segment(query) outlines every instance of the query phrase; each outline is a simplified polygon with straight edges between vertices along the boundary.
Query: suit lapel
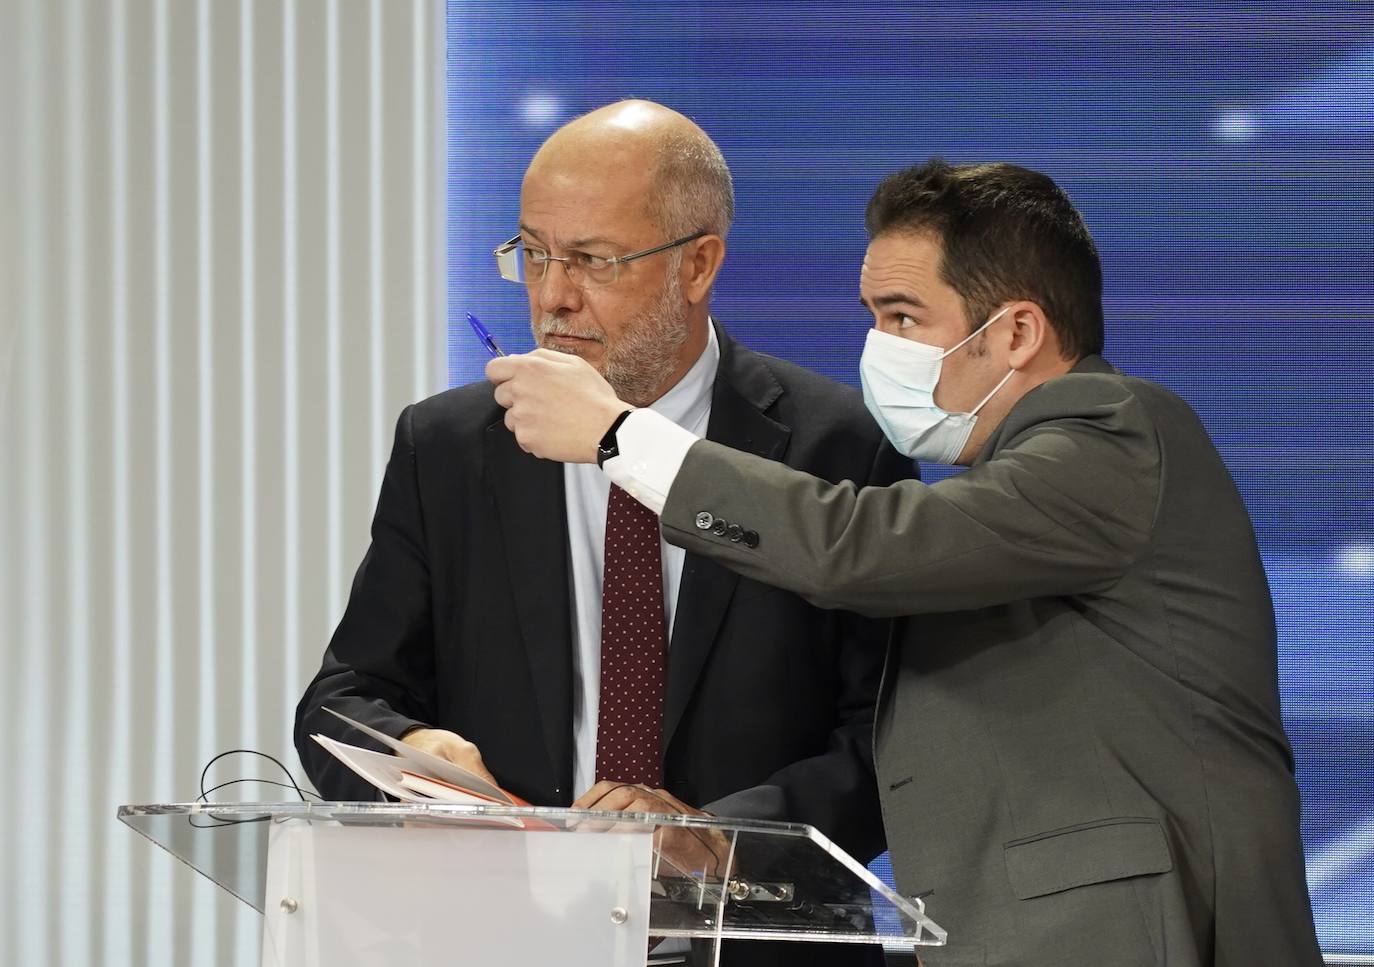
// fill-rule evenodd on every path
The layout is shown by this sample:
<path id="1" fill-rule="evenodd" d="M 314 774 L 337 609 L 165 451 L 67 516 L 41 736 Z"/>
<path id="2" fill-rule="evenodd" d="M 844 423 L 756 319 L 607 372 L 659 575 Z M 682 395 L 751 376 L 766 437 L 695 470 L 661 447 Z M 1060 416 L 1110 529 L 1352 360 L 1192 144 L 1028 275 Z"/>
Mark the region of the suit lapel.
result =
<path id="1" fill-rule="evenodd" d="M 521 633 L 527 653 L 539 717 L 558 789 L 572 789 L 572 674 L 569 560 L 562 464 L 538 459 L 522 451 L 500 420 L 487 428 L 484 441 L 488 481 L 495 501 L 501 539 Z"/>
<path id="2" fill-rule="evenodd" d="M 702 670 L 710 654 L 739 579 L 735 573 L 694 553 L 685 555 L 668 663 L 664 743 L 667 749 L 691 699 Z M 720 326 L 716 329 L 721 352 L 706 437 L 731 448 L 777 460 L 785 454 L 791 429 L 764 414 L 784 391 L 760 356 L 734 343 Z"/>

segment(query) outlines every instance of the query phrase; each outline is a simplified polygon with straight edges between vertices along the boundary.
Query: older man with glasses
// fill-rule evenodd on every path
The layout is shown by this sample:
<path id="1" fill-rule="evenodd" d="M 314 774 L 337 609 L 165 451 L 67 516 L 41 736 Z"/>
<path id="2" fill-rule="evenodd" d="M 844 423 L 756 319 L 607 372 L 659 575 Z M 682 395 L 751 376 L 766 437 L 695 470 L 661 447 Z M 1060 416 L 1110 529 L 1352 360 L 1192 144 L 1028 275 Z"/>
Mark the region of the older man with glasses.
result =
<path id="1" fill-rule="evenodd" d="M 343 618 L 297 711 L 296 745 L 313 781 L 329 799 L 370 799 L 375 792 L 308 739 L 315 731 L 356 742 L 326 706 L 492 778 L 531 803 L 786 820 L 811 823 L 865 861 L 884 848 L 871 753 L 872 719 L 888 624 L 815 607 L 663 543 L 656 518 L 591 467 L 542 461 L 520 450 L 485 380 L 408 406 L 400 417 L 375 516 L 372 543 L 358 571 Z M 730 173 L 717 146 L 691 120 L 654 103 L 627 100 L 590 113 L 559 129 L 535 154 L 522 184 L 518 233 L 494 251 L 502 277 L 525 286 L 537 344 L 586 359 L 626 401 L 653 409 L 691 432 L 834 481 L 887 484 L 914 471 L 884 440 L 855 391 L 736 344 L 709 315 L 709 296 L 724 256 L 734 206 Z M 864 949 L 750 943 L 723 953 L 725 963 L 856 964 L 875 954 Z M 738 528 L 727 538 L 747 543 L 757 536 Z"/>

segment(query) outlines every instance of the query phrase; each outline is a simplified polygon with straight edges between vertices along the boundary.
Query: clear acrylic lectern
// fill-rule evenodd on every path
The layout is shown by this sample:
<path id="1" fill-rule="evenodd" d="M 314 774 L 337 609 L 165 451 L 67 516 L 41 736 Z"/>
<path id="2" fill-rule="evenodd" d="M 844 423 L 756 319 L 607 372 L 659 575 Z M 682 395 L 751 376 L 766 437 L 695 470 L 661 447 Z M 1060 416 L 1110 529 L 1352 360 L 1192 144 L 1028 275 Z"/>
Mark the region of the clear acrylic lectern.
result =
<path id="1" fill-rule="evenodd" d="M 643 967 L 650 944 L 661 937 L 693 940 L 693 963 L 716 964 L 720 939 L 872 943 L 908 949 L 945 943 L 945 932 L 927 916 L 919 900 L 902 898 L 811 826 L 714 818 L 542 808 L 390 803 L 203 803 L 122 806 L 118 818 L 264 915 L 263 965 L 354 967 L 401 963 L 453 963 Z"/>

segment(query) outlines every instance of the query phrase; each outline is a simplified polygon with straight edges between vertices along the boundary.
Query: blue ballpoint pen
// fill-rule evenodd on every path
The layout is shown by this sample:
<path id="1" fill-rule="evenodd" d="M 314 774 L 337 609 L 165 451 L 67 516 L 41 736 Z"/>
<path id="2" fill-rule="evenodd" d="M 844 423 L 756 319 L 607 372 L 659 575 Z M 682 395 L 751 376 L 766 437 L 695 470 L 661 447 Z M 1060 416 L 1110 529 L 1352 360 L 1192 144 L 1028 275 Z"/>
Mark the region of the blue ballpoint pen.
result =
<path id="1" fill-rule="evenodd" d="M 493 357 L 500 357 L 506 355 L 496 343 L 490 333 L 479 319 L 471 313 L 466 313 L 466 318 L 479 340 Z"/>

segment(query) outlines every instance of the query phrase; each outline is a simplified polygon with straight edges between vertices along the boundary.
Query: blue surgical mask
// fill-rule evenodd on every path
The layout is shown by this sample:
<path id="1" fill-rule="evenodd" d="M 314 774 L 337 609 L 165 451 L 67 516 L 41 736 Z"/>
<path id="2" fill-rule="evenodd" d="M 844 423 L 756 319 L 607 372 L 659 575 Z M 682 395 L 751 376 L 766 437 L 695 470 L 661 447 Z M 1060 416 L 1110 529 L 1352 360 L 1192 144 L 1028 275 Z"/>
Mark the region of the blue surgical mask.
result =
<path id="1" fill-rule="evenodd" d="M 950 465 L 956 461 L 966 445 L 977 419 L 977 414 L 1004 385 L 1015 371 L 1011 369 L 983 400 L 968 413 L 951 413 L 936 406 L 934 399 L 944 359 L 964 346 L 1008 311 L 1009 305 L 1000 310 L 956 345 L 947 350 L 872 329 L 868 333 L 860 365 L 860 374 L 866 406 L 895 448 L 911 458 Z"/>

